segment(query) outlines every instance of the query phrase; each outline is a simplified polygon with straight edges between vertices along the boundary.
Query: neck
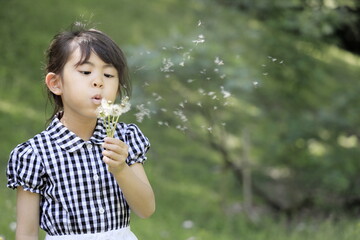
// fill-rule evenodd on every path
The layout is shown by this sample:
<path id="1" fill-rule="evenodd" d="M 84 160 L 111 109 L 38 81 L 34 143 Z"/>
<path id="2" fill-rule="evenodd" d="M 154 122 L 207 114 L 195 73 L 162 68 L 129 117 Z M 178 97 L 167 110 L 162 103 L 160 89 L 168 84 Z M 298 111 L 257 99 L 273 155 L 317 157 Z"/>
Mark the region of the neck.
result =
<path id="1" fill-rule="evenodd" d="M 90 139 L 96 126 L 97 120 L 96 118 L 92 119 L 77 117 L 67 116 L 65 112 L 60 120 L 64 126 L 74 133 L 79 137 L 86 141 Z"/>

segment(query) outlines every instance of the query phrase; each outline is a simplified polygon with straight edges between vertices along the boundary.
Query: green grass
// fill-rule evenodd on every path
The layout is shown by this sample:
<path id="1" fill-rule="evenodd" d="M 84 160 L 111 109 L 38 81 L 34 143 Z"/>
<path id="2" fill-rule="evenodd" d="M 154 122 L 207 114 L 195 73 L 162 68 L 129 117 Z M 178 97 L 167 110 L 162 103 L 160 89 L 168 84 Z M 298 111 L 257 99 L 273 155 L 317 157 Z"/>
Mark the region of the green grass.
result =
<path id="1" fill-rule="evenodd" d="M 289 224 L 283 219 L 277 219 L 270 214 L 256 209 L 259 218 L 254 222 L 249 221 L 241 211 L 233 212 L 226 210 L 234 203 L 241 203 L 241 194 L 230 173 L 217 170 L 218 160 L 216 156 L 203 157 L 209 151 L 196 141 L 189 144 L 189 140 L 184 134 L 176 133 L 174 129 L 147 126 L 146 135 L 153 139 L 148 161 L 145 166 L 155 192 L 157 201 L 157 211 L 150 219 L 141 219 L 136 216 L 132 216 L 132 229 L 140 239 L 202 240 L 222 239 L 277 240 L 339 240 L 356 239 L 360 232 L 360 221 L 345 218 L 336 220 L 330 219 L 310 219 L 299 220 Z M 15 191 L 5 188 L 6 178 L 5 174 L 6 154 L 3 152 L 0 179 L 2 184 L 0 190 L 0 209 L 2 209 L 0 221 L 0 234 L 7 239 L 14 239 L 14 232 L 16 195 Z M 16 130 L 10 128 L 12 132 L 18 132 L 24 138 L 37 129 L 28 130 L 26 124 L 20 121 L 15 115 L 8 114 L 1 120 L 16 121 L 23 123 L 17 126 Z M 161 148 L 161 142 L 154 137 L 159 135 L 168 140 L 167 149 Z M 184 227 L 186 221 L 191 221 L 192 225 L 189 229 Z M 41 129 L 39 121 L 34 120 L 34 125 Z M 153 123 L 149 121 L 143 124 L 151 125 Z M 7 153 L 11 146 L 6 146 Z M 41 232 L 42 239 L 45 233 Z"/>

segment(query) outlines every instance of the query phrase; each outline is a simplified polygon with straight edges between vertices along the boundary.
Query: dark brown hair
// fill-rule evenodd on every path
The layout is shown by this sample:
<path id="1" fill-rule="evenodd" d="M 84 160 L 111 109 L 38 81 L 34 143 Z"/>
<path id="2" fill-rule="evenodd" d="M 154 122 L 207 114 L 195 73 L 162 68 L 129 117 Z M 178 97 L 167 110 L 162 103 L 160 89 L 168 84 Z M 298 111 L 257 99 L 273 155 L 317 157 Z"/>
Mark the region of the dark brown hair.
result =
<path id="1" fill-rule="evenodd" d="M 101 60 L 108 64 L 112 64 L 117 70 L 119 78 L 119 88 L 118 90 L 120 97 L 131 95 L 131 85 L 129 79 L 127 62 L 124 53 L 112 39 L 102 32 L 93 28 L 87 29 L 85 24 L 77 22 L 72 25 L 70 30 L 59 33 L 55 35 L 46 53 L 46 73 L 52 72 L 56 74 L 62 75 L 64 67 L 70 56 L 76 48 L 79 48 L 81 53 L 81 58 L 77 64 L 80 65 L 84 63 L 89 59 L 92 52 L 96 54 Z M 48 89 L 47 89 L 49 101 L 55 106 L 50 120 L 60 111 L 63 110 L 63 104 L 60 96 L 54 94 Z"/>

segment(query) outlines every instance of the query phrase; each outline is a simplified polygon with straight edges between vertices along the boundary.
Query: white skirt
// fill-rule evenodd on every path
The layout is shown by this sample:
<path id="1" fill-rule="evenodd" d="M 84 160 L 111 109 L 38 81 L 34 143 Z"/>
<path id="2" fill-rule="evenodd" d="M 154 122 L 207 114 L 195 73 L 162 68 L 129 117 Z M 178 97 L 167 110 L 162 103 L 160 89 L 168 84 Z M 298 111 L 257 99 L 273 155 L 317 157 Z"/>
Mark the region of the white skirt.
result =
<path id="1" fill-rule="evenodd" d="M 118 229 L 105 232 L 89 234 L 84 234 L 66 235 L 54 236 L 46 235 L 46 236 L 45 240 L 138 240 L 136 236 L 134 234 L 130 229 L 130 227 L 126 227 L 124 228 Z"/>

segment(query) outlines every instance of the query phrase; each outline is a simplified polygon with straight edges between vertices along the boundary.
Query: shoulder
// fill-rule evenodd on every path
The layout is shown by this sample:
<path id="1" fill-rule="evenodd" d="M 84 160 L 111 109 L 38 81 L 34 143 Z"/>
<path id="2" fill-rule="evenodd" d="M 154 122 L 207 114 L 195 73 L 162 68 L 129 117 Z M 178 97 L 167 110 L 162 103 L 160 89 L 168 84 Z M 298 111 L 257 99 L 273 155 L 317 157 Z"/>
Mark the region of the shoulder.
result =
<path id="1" fill-rule="evenodd" d="M 142 141 L 148 141 L 148 138 L 147 138 L 136 124 L 132 123 L 127 124 L 121 122 L 117 124 L 119 124 L 119 128 L 123 135 L 125 135 L 125 138 L 130 138 L 134 137 L 142 139 L 140 140 Z"/>
<path id="2" fill-rule="evenodd" d="M 38 147 L 36 147 L 40 145 L 45 141 L 46 137 L 46 131 L 44 131 L 40 133 L 31 138 L 24 142 L 19 144 L 12 150 L 11 155 L 11 156 L 15 156 L 20 157 L 28 155 L 36 154 Z"/>

